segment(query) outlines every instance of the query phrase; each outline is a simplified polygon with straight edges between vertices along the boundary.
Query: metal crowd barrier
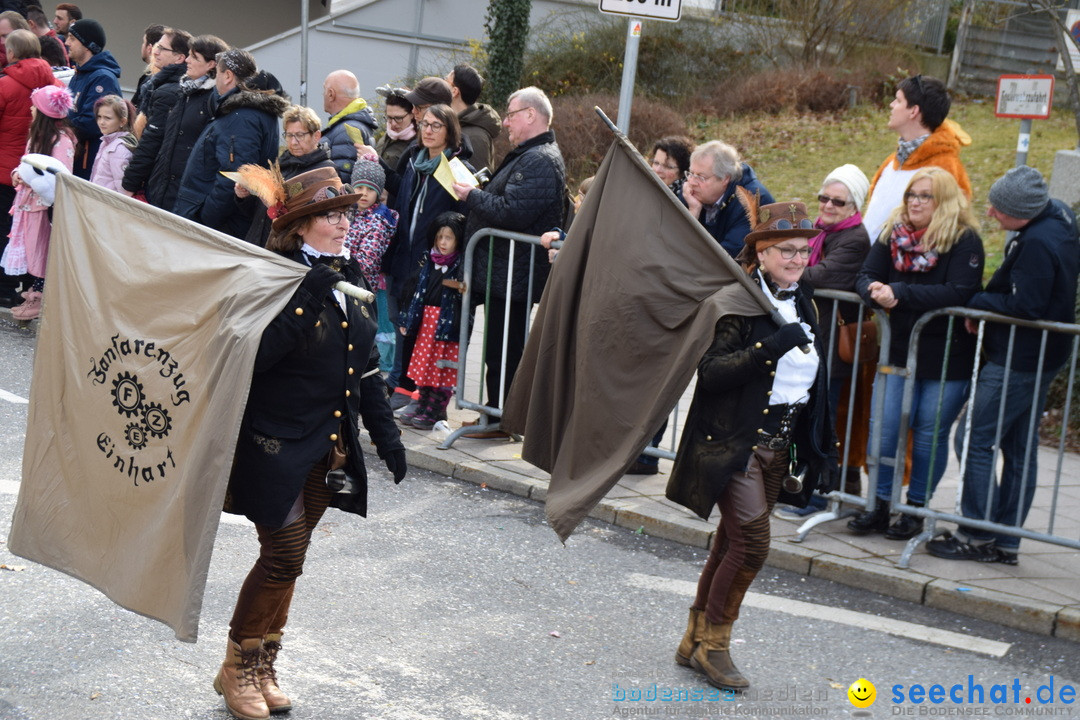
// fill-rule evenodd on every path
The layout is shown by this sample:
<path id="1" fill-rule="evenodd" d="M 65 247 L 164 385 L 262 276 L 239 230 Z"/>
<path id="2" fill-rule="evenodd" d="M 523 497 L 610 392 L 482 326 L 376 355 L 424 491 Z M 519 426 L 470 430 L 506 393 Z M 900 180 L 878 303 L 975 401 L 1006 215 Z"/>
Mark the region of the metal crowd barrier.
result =
<path id="1" fill-rule="evenodd" d="M 1080 343 L 1080 325 L 1042 321 L 1029 321 L 966 308 L 947 308 L 925 313 L 913 328 L 906 368 L 888 364 L 890 332 L 887 312 L 866 307 L 856 293 L 822 289 L 815 291 L 814 298 L 820 312 L 819 325 L 832 327 L 826 354 L 830 378 L 838 333 L 836 329 L 841 303 L 849 303 L 858 309 L 858 324 L 873 316 L 878 328 L 879 354 L 873 382 L 881 383 L 888 374 L 906 378 L 915 376 L 917 351 L 923 330 L 931 320 L 944 315 L 953 323 L 967 318 L 980 322 L 976 353 L 967 403 L 973 402 L 979 368 L 984 323 L 991 322 L 1041 330 L 1043 335 L 1040 366 L 1048 332 L 1063 333 L 1073 337 L 1062 429 L 1053 481 L 1050 519 L 1045 532 L 962 517 L 960 509 L 966 444 L 961 458 L 960 481 L 952 513 L 900 502 L 914 384 L 905 383 L 896 457 L 880 457 L 882 422 L 871 422 L 866 455 L 868 477 L 864 492 L 858 495 L 846 492 L 844 486 L 822 494 L 827 503 L 826 510 L 808 518 L 799 528 L 793 541 L 800 542 L 818 525 L 875 508 L 879 469 L 885 465 L 894 469 L 891 503 L 893 511 L 924 518 L 924 531 L 908 542 L 897 565 L 909 568 L 911 555 L 920 544 L 937 534 L 937 521 L 958 522 L 970 527 L 1080 549 L 1080 539 L 1053 533 L 1062 504 L 1061 485 L 1068 417 L 1072 405 Z M 539 244 L 539 237 L 488 228 L 477 231 L 468 241 L 465 252 L 463 279 L 469 289 L 463 297 L 456 393 L 456 407 L 480 412 L 479 424 L 455 429 L 439 447 L 447 450 L 463 434 L 498 429 L 502 412 L 491 399 L 483 400 L 485 367 L 482 361 L 479 382 L 481 396 L 474 400 L 466 398 L 467 360 L 474 315 L 472 266 L 477 246 L 487 238 L 486 252 L 492 253 L 495 238 L 510 240 L 510 268 L 524 243 L 529 259 L 529 294 L 532 298 L 532 274 L 536 260 L 530 248 Z M 846 477 L 853 435 L 857 393 L 873 390 L 860 384 L 860 364 L 853 363 L 848 378 L 848 392 L 837 401 L 848 409 L 842 438 L 840 478 Z M 645 447 L 642 454 L 674 461 L 680 433 L 680 409 L 678 405 L 669 417 L 662 447 Z M 871 417 L 880 420 L 884 414 L 884 392 L 874 393 Z M 505 354 L 510 314 L 503 313 L 502 358 Z M 1026 452 L 1038 452 L 1037 422 Z M 490 260 L 489 277 L 484 279 L 485 306 L 491 303 Z M 507 383 L 505 364 L 500 374 L 500 396 L 505 395 Z M 504 298 L 511 294 L 512 273 L 507 274 Z M 486 355 L 487 312 L 481 352 Z M 857 336 L 854 354 L 860 356 L 861 336 Z M 998 460 L 1000 436 L 995 441 L 995 468 Z M 937 448 L 935 442 L 931 452 L 950 452 L 950 447 Z M 1013 330 L 1010 335 L 1009 358 L 1016 335 Z M 1024 477 L 1021 490 L 1022 495 L 1027 483 L 1038 481 Z M 525 337 L 529 333 L 530 313 L 526 320 Z M 942 379 L 948 367 L 943 363 Z M 1003 392 L 1008 390 L 1008 374 Z M 994 483 L 993 474 L 986 482 Z M 831 378 L 842 383 L 844 378 Z"/>

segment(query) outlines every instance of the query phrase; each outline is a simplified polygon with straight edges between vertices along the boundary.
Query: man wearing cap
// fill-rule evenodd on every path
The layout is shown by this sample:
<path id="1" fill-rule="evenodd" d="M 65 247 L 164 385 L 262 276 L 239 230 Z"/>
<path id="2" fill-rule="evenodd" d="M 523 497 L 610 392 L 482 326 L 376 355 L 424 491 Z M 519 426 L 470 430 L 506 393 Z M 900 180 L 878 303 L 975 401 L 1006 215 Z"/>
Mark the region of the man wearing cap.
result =
<path id="1" fill-rule="evenodd" d="M 691 155 L 689 172 L 682 189 L 683 198 L 689 210 L 717 242 L 734 257 L 743 249 L 745 236 L 751 231 L 750 224 L 742 207 L 736 199 L 736 188 L 743 187 L 763 204 L 773 203 L 773 198 L 769 192 L 758 180 L 752 168 L 743 162 L 735 147 L 714 139 L 697 147 Z"/>
<path id="2" fill-rule="evenodd" d="M 564 217 L 566 193 L 564 161 L 550 126 L 553 114 L 549 99 L 540 88 L 527 87 L 511 94 L 503 121 L 513 148 L 503 160 L 485 189 L 478 189 L 468 185 L 454 184 L 455 191 L 468 210 L 465 237 L 469 238 L 480 228 L 497 228 L 532 235 L 540 235 L 561 225 Z M 499 406 L 511 384 L 524 348 L 526 323 L 531 305 L 539 300 L 550 268 L 544 247 L 517 245 L 511 267 L 511 241 L 496 238 L 489 254 L 486 240 L 475 255 L 473 269 L 474 303 L 485 302 L 490 260 L 490 303 L 485 306 L 488 324 L 485 348 L 487 402 Z M 505 363 L 502 348 L 504 318 L 508 315 Z M 505 364 L 505 385 L 500 382 L 501 368 Z M 509 298 L 506 291 L 508 273 L 511 277 Z"/>
<path id="3" fill-rule="evenodd" d="M 438 104 L 452 105 L 453 99 L 452 89 L 448 82 L 442 78 L 432 77 L 426 77 L 418 81 L 413 89 L 405 94 L 405 98 L 413 107 L 412 112 L 415 121 L 418 127 L 429 107 Z"/>
<path id="4" fill-rule="evenodd" d="M 119 80 L 121 68 L 109 51 L 105 50 L 106 36 L 103 28 L 97 21 L 90 19 L 80 19 L 70 25 L 66 42 L 71 60 L 77 69 L 68 87 L 74 96 L 74 107 L 68 118 L 74 128 L 78 142 L 74 163 L 74 175 L 88 180 L 100 144 L 101 134 L 96 122 L 94 107 L 97 100 L 104 95 L 121 95 Z"/>
<path id="5" fill-rule="evenodd" d="M 371 145 L 374 132 L 377 128 L 377 120 L 366 102 L 360 95 L 359 83 L 355 75 L 346 69 L 332 71 L 326 78 L 323 85 L 323 100 L 324 110 L 330 117 L 326 127 L 322 132 L 324 143 L 329 147 L 332 159 L 343 183 L 350 182 L 352 170 L 357 154 L 354 142 L 349 136 L 346 127 L 350 126 L 359 130 L 363 137 L 365 145 Z"/>
<path id="6" fill-rule="evenodd" d="M 1072 336 L 1048 332 L 1041 366 L 1042 331 L 1017 326 L 1009 358 L 1011 325 L 987 322 L 984 339 L 985 363 L 979 374 L 970 417 L 971 425 L 961 507 L 964 517 L 1022 527 L 1032 502 L 1037 479 L 1038 422 L 1051 380 L 1070 357 Z M 1080 255 L 1074 213 L 1061 201 L 1050 198 L 1044 177 L 1032 167 L 1020 166 L 1009 171 L 990 187 L 988 213 L 1003 229 L 1019 233 L 1006 244 L 1004 260 L 987 285 L 969 301 L 968 307 L 1030 320 L 1073 323 Z M 929 542 L 926 549 L 935 557 L 1016 564 L 1020 538 L 961 526 L 957 532 Z M 1004 460 L 999 484 L 995 484 L 995 444 L 999 446 Z M 962 451 L 966 422 L 960 418 L 955 441 L 958 454 Z M 1001 395 L 1005 394 L 1000 438 L 997 433 Z M 976 324 L 968 319 L 967 330 L 977 332 Z"/>
<path id="7" fill-rule="evenodd" d="M 972 192 L 970 181 L 959 157 L 960 148 L 971 144 L 971 138 L 956 122 L 946 119 L 952 103 L 943 82 L 930 76 L 917 75 L 906 79 L 899 84 L 892 102 L 888 128 L 899 135 L 898 149 L 886 158 L 872 179 L 869 200 L 863 221 L 872 242 L 877 240 L 890 213 L 903 202 L 903 194 L 909 181 L 916 171 L 927 166 L 941 167 L 954 176 L 965 195 L 970 199 Z"/>

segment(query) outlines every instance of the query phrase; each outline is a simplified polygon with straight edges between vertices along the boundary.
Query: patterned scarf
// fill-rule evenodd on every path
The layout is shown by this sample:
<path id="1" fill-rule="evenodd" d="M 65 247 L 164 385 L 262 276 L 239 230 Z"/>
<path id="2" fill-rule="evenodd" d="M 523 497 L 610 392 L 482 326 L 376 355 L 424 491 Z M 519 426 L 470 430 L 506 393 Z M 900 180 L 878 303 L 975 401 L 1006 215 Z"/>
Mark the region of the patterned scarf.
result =
<path id="1" fill-rule="evenodd" d="M 926 249 L 921 243 L 927 228 L 916 230 L 912 227 L 903 223 L 896 223 L 893 228 L 890 240 L 890 250 L 895 268 L 901 272 L 928 272 L 936 266 L 940 255 L 935 251 Z"/>
<path id="2" fill-rule="evenodd" d="M 853 215 L 837 223 L 830 225 L 825 224 L 820 216 L 815 223 L 815 227 L 822 231 L 816 236 L 808 241 L 811 249 L 811 254 L 808 260 L 808 267 L 815 266 L 824 259 L 823 252 L 826 237 L 828 234 L 838 232 L 859 225 L 862 221 L 862 216 L 857 210 Z"/>

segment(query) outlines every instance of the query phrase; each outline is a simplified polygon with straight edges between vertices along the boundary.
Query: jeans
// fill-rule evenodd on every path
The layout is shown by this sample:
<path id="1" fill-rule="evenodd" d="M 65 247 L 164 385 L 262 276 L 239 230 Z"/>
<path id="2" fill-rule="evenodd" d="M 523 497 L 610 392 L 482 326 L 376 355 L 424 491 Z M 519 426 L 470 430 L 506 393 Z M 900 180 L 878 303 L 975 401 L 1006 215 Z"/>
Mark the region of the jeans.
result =
<path id="1" fill-rule="evenodd" d="M 924 505 L 944 473 L 948 458 L 950 429 L 964 403 L 969 385 L 967 380 L 940 380 L 908 379 L 915 384 L 909 421 L 913 439 L 911 475 L 907 498 L 909 504 Z M 874 456 L 873 437 L 876 422 L 871 418 L 868 458 L 895 458 L 899 442 L 902 401 L 905 379 L 894 375 L 886 375 L 877 377 L 873 391 L 873 407 L 877 408 L 879 393 L 884 393 L 884 409 L 881 421 L 881 447 L 879 456 Z M 895 468 L 878 461 L 877 499 L 890 501 Z M 944 393 L 939 407 L 937 400 L 944 384 Z M 935 434 L 935 422 L 939 426 Z"/>
<path id="2" fill-rule="evenodd" d="M 1031 506 L 1037 481 L 1038 416 L 1042 411 L 1055 370 L 1043 371 L 1040 384 L 1036 387 L 1036 372 L 1010 371 L 1005 388 L 1005 366 L 987 362 L 980 373 L 972 406 L 970 435 L 961 505 L 963 517 L 1022 527 Z M 1014 553 L 1018 550 L 1020 538 L 964 527 L 962 534 L 969 540 L 984 541 L 993 539 L 998 547 Z M 995 443 L 999 412 L 1003 412 L 1000 443 L 1003 462 L 1000 483 L 995 483 Z M 954 436 L 957 455 L 961 455 L 966 422 L 961 421 Z M 1033 442 L 1027 457 L 1029 432 L 1033 420 L 1036 424 L 1032 437 Z M 1007 395 L 1003 411 L 1000 404 L 1003 392 Z"/>

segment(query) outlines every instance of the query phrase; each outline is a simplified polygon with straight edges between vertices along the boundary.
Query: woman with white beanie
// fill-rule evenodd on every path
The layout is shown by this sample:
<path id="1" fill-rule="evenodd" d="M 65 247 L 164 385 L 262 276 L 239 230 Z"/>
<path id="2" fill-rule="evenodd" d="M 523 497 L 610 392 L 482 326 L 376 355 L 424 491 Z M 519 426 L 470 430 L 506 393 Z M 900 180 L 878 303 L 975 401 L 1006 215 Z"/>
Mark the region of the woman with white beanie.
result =
<path id="1" fill-rule="evenodd" d="M 869 189 L 869 181 L 863 172 L 853 164 L 844 164 L 827 175 L 817 196 L 819 215 L 814 226 L 821 232 L 810 241 L 811 254 L 801 280 L 817 289 L 830 289 L 854 292 L 856 276 L 872 246 L 860 212 Z M 865 431 L 869 419 L 860 417 L 863 404 L 869 410 L 869 385 L 874 377 L 871 372 L 864 388 L 856 388 L 856 411 L 854 415 L 844 490 L 857 495 L 861 489 L 861 468 L 865 461 Z M 838 343 L 833 342 L 829 398 L 830 422 L 835 425 L 838 404 L 847 407 L 853 369 L 851 364 L 841 361 L 837 353 Z M 776 510 L 777 517 L 799 521 L 808 516 L 824 510 L 827 502 L 819 496 L 814 496 L 805 508 L 782 507 Z M 829 337 L 833 329 L 832 301 L 817 298 L 824 347 L 829 347 Z M 859 322 L 858 305 L 838 301 L 837 322 Z M 837 437 L 844 438 L 846 423 L 838 430 Z"/>

